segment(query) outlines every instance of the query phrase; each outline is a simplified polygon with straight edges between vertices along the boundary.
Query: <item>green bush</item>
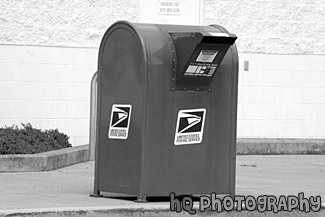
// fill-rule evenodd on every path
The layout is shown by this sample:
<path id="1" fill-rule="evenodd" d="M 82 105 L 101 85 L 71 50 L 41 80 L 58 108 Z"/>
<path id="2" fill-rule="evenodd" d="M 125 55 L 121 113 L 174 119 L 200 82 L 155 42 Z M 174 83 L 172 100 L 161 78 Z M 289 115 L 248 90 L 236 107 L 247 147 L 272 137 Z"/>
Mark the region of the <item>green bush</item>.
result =
<path id="1" fill-rule="evenodd" d="M 33 128 L 31 124 L 22 124 L 22 128 L 17 127 L 19 126 L 14 125 L 10 127 L 5 126 L 4 128 L 0 128 L 0 154 L 31 154 L 44 152 L 54 150 L 70 147 L 72 146 L 68 141 L 69 137 L 65 134 L 59 132 L 57 129 L 53 130 L 47 130 L 43 131 L 40 129 Z"/>

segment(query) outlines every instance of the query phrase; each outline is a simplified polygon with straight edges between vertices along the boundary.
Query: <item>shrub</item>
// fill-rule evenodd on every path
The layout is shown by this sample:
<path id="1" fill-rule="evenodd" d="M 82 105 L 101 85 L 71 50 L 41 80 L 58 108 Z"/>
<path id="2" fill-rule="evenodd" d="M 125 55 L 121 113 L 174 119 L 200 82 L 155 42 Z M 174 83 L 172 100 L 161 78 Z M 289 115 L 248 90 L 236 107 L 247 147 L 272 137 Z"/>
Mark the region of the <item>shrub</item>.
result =
<path id="1" fill-rule="evenodd" d="M 43 131 L 40 129 L 33 128 L 29 122 L 28 124 L 22 124 L 22 128 L 20 128 L 16 125 L 9 127 L 0 128 L 0 154 L 31 154 L 44 152 L 54 150 L 70 147 L 72 146 L 68 141 L 69 137 L 65 134 L 59 132 L 58 129 L 52 130 L 47 130 Z"/>

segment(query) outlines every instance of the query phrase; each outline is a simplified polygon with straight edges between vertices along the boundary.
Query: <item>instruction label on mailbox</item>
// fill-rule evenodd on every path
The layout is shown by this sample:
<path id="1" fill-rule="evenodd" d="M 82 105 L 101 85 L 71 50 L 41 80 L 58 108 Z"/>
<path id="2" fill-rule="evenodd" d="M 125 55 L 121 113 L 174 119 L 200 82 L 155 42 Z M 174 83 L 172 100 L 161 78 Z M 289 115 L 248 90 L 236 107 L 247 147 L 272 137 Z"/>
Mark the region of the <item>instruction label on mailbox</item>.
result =
<path id="1" fill-rule="evenodd" d="M 113 104 L 112 109 L 110 122 L 108 136 L 111 139 L 127 139 L 128 135 L 130 119 L 131 115 L 131 110 L 132 106 L 130 105 Z"/>
<path id="2" fill-rule="evenodd" d="M 201 50 L 200 54 L 199 55 L 196 60 L 198 62 L 207 62 L 212 63 L 214 60 L 218 52 L 217 50 Z"/>
<path id="3" fill-rule="evenodd" d="M 205 118 L 206 111 L 205 107 L 200 109 L 196 109 L 180 110 L 178 113 L 176 129 L 174 143 L 176 145 L 194 144 L 201 143 L 203 135 Z"/>

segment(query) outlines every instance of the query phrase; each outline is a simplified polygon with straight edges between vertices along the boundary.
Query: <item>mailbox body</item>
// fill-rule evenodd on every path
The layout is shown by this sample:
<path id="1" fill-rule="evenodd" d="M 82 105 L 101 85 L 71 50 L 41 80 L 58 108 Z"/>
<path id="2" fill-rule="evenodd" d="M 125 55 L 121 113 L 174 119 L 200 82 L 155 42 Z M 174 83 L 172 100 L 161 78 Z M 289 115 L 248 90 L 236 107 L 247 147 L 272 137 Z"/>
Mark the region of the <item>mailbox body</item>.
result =
<path id="1" fill-rule="evenodd" d="M 238 72 L 238 56 L 236 46 L 232 45 L 226 50 L 222 59 L 214 73 L 210 78 L 201 78 L 193 76 L 182 78 L 188 67 L 191 56 L 206 34 L 228 33 L 225 29 L 219 26 L 185 26 L 142 24 L 132 24 L 124 21 L 120 21 L 112 25 L 105 34 L 100 47 L 98 65 L 98 98 L 96 150 L 95 183 L 94 193 L 98 195 L 102 192 L 113 192 L 137 195 L 138 201 L 145 200 L 147 196 L 167 196 L 173 192 L 179 195 L 219 193 L 218 194 L 235 194 L 236 133 Z M 202 80 L 195 85 L 195 79 Z M 180 134 L 187 130 L 188 134 Z M 209 47 L 209 43 L 202 46 Z M 187 135 L 182 137 L 178 135 Z"/>

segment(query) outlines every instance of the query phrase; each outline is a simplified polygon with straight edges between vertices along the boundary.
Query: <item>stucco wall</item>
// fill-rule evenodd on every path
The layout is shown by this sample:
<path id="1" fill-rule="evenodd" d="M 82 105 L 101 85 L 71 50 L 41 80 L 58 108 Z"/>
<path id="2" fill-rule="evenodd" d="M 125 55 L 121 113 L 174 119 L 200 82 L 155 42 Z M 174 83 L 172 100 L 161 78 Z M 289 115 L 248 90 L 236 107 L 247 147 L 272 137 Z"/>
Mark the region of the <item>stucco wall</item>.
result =
<path id="1" fill-rule="evenodd" d="M 111 0 L 71 0 L 67 1 L 61 0 L 53 0 L 49 1 L 39 0 L 0 0 L 0 27 L 2 31 L 0 33 L 0 44 L 56 46 L 77 47 L 98 47 L 102 36 L 109 26 L 114 22 L 118 20 L 127 20 L 131 22 L 137 22 L 138 16 L 138 0 L 133 0 L 125 1 L 119 0 L 115 1 Z"/>
<path id="2" fill-rule="evenodd" d="M 203 10 L 204 24 L 219 24 L 225 26 L 228 30 L 236 33 L 239 37 L 237 45 L 241 53 L 301 54 L 325 54 L 325 1 L 321 0 L 220 0 L 201 0 L 204 5 Z M 0 44 L 14 44 L 77 47 L 98 47 L 101 37 L 109 25 L 118 20 L 138 21 L 139 2 L 135 0 L 128 1 L 98 0 L 77 0 L 67 1 L 57 0 L 53 1 L 31 0 L 2 0 L 0 4 Z"/>
<path id="3" fill-rule="evenodd" d="M 325 54 L 325 0 L 217 0 L 204 0 L 204 24 L 211 24 L 213 23 L 222 25 L 232 32 L 236 33 L 240 39 L 236 42 L 241 53 L 295 54 Z"/>

